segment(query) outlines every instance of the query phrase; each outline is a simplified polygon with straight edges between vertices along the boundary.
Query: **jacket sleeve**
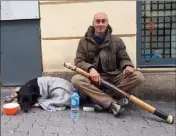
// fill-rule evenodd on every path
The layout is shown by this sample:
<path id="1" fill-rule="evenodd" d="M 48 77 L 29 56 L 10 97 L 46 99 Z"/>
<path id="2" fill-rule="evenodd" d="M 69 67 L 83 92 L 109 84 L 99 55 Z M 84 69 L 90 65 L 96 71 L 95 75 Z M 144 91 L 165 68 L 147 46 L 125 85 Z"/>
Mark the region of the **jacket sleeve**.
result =
<path id="1" fill-rule="evenodd" d="M 126 50 L 126 47 L 123 41 L 120 39 L 120 44 L 119 42 L 120 46 L 119 44 L 119 50 L 117 55 L 119 60 L 120 60 L 120 64 L 119 65 L 121 70 L 122 70 L 127 66 L 135 67 L 133 66 L 135 65 L 133 65 L 131 60 Z"/>
<path id="2" fill-rule="evenodd" d="M 86 51 L 83 47 L 85 40 L 83 39 L 79 41 L 76 53 L 76 58 L 74 59 L 75 65 L 76 66 L 88 72 L 90 68 L 95 67 L 93 65 L 87 62 L 86 57 L 87 52 Z"/>

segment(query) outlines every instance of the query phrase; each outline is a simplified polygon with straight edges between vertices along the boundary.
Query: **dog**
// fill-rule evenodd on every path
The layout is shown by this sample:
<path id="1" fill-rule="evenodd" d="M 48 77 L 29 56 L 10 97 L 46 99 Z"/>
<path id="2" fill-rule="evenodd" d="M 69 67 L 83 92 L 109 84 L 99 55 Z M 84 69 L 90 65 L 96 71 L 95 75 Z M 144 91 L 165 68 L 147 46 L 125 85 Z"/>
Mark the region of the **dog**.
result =
<path id="1" fill-rule="evenodd" d="M 38 102 L 38 98 L 41 97 L 38 84 L 37 82 L 37 78 L 35 78 L 31 80 L 26 83 L 20 87 L 15 88 L 12 93 L 10 97 L 6 97 L 5 102 L 6 103 L 12 102 L 16 102 L 19 103 L 20 107 L 20 109 L 24 111 L 24 112 L 28 112 L 33 106 L 35 107 L 39 107 Z"/>
<path id="2" fill-rule="evenodd" d="M 68 81 L 64 79 L 57 77 L 53 77 L 48 76 L 44 77 L 40 77 L 32 79 L 20 87 L 15 88 L 12 93 L 10 97 L 6 97 L 5 101 L 6 103 L 10 102 L 15 101 L 20 104 L 20 109 L 25 112 L 28 112 L 33 107 L 42 107 L 41 104 L 44 107 L 50 106 L 51 108 L 54 104 L 57 105 L 68 105 L 72 90 L 74 89 L 71 83 Z M 40 103 L 39 105 L 39 101 L 40 99 Z"/>

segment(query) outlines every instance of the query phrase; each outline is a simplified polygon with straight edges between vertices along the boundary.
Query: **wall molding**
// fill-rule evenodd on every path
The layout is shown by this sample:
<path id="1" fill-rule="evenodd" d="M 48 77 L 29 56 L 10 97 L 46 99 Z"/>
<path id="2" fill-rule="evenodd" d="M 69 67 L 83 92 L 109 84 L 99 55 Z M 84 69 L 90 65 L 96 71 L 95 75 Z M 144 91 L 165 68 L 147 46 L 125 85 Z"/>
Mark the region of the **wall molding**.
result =
<path id="1" fill-rule="evenodd" d="M 75 36 L 71 37 L 43 37 L 40 39 L 45 40 L 69 40 L 80 39 L 84 37 L 82 36 Z M 113 36 L 122 37 L 134 37 L 137 35 L 135 34 L 117 34 Z"/>
<path id="2" fill-rule="evenodd" d="M 41 2 L 40 0 L 40 5 L 53 5 L 64 4 L 68 4 L 81 3 L 86 3 L 99 2 L 105 2 L 110 0 L 61 0 L 63 1 L 45 1 L 47 2 L 43 1 Z M 111 0 L 112 1 L 114 0 Z"/>

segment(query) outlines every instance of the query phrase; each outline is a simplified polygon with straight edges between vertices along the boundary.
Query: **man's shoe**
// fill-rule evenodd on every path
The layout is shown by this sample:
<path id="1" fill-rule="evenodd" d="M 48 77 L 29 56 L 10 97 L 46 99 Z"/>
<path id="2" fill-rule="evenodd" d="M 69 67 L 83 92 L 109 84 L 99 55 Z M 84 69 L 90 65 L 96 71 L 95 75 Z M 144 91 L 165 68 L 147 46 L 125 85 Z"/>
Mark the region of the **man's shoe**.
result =
<path id="1" fill-rule="evenodd" d="M 117 117 L 121 116 L 120 115 L 124 110 L 124 108 L 120 105 L 119 105 L 116 103 L 112 102 L 109 108 L 109 112 L 111 112 Z"/>
<path id="2" fill-rule="evenodd" d="M 103 109 L 100 105 L 96 104 L 92 105 L 94 106 L 94 110 L 95 112 L 99 112 L 103 111 Z"/>
<path id="3" fill-rule="evenodd" d="M 129 100 L 127 98 L 123 98 L 119 100 L 118 99 L 117 103 L 122 106 L 127 105 L 129 104 Z"/>

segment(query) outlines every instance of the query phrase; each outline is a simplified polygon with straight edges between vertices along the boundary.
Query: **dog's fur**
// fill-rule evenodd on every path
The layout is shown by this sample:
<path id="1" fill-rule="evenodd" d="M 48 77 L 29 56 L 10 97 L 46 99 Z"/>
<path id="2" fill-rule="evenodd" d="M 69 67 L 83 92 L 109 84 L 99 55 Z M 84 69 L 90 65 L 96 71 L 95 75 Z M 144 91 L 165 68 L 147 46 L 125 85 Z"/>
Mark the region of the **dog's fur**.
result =
<path id="1" fill-rule="evenodd" d="M 20 87 L 20 89 L 17 93 L 18 97 L 17 98 L 17 102 L 19 103 L 21 110 L 26 111 L 24 112 L 28 112 L 28 109 L 29 111 L 32 107 L 34 105 L 38 102 L 37 100 L 40 96 L 39 90 L 38 92 L 35 88 L 31 87 L 33 86 L 24 85 L 24 87 L 23 85 L 21 89 Z"/>
<path id="2" fill-rule="evenodd" d="M 41 97 L 39 90 L 39 88 L 37 84 L 37 79 L 33 79 L 31 80 L 25 84 L 20 88 L 20 87 L 14 89 L 10 97 L 11 98 L 6 98 L 5 102 L 10 102 L 15 101 L 19 103 L 21 110 L 25 111 L 23 112 L 28 112 L 32 107 L 33 106 L 37 107 L 40 106 L 36 103 L 39 101 L 37 101 L 39 97 Z"/>

